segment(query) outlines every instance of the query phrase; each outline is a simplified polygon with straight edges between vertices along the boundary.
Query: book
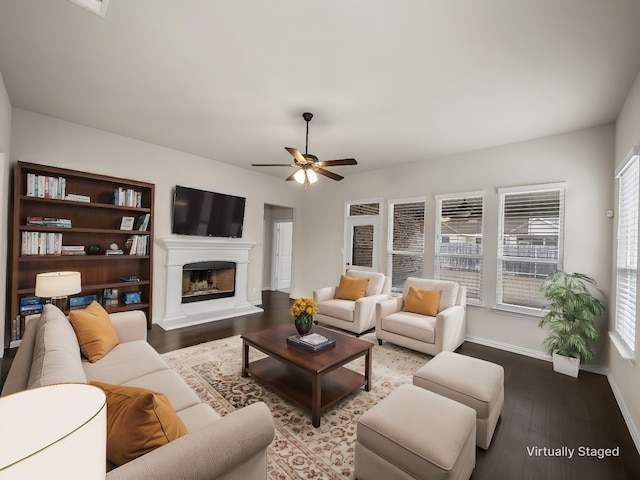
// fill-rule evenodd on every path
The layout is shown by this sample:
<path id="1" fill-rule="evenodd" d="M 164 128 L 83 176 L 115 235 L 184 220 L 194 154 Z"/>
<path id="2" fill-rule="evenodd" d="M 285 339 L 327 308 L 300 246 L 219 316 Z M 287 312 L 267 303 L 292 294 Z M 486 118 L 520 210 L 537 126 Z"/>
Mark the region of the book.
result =
<path id="1" fill-rule="evenodd" d="M 294 335 L 287 338 L 287 343 L 306 350 L 312 352 L 319 352 L 335 345 L 336 341 L 334 338 L 326 338 L 325 342 L 318 344 L 313 344 L 303 340 L 304 336 Z"/>

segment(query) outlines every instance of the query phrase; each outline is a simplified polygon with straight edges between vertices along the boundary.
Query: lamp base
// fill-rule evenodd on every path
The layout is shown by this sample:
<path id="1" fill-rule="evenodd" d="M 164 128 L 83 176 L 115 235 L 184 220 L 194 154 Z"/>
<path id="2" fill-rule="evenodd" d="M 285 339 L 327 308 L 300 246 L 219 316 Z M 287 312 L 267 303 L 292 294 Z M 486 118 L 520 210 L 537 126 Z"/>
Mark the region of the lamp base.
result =
<path id="1" fill-rule="evenodd" d="M 62 296 L 60 297 L 51 297 L 51 304 L 57 307 L 58 308 L 63 312 L 67 310 L 68 306 L 68 296 Z"/>

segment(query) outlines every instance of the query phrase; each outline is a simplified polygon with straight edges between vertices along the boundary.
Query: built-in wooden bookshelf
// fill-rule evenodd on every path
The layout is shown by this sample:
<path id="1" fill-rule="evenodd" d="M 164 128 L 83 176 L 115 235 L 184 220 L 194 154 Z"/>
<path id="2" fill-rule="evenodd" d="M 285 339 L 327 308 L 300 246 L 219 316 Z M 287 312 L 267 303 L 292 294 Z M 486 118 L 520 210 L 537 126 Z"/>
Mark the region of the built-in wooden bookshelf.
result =
<path id="1" fill-rule="evenodd" d="M 95 295 L 109 312 L 140 309 L 145 311 L 150 329 L 152 295 L 154 184 L 139 181 L 17 161 L 14 172 L 13 213 L 10 247 L 10 288 L 8 333 L 11 347 L 18 346 L 25 318 L 21 313 L 21 299 L 35 296 L 35 280 L 38 273 L 56 271 L 77 271 L 81 272 L 82 292 L 72 297 Z M 124 303 L 123 294 L 140 291 L 140 302 Z M 116 289 L 118 293 L 116 299 L 103 299 L 104 293 Z M 109 252 L 115 243 L 122 252 Z"/>

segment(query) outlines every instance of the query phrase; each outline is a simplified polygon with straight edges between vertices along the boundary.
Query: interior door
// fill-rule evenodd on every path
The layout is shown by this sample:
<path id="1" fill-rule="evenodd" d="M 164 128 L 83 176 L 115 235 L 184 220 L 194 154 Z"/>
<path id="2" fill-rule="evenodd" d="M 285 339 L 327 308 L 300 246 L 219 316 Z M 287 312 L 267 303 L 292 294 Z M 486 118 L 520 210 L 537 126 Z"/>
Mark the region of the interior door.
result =
<path id="1" fill-rule="evenodd" d="M 291 281 L 293 233 L 293 222 L 277 222 L 274 229 L 276 237 L 275 241 L 276 249 L 276 260 L 275 264 L 276 270 L 276 290 L 286 290 L 290 289 Z"/>

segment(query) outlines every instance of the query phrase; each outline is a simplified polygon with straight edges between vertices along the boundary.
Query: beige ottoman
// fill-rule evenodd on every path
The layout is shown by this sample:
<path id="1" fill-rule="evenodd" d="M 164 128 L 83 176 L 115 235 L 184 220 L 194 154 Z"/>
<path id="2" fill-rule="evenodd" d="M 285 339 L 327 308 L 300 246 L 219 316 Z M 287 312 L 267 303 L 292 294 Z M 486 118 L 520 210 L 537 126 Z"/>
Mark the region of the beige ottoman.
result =
<path id="1" fill-rule="evenodd" d="M 450 352 L 441 352 L 425 365 L 415 372 L 412 384 L 447 397 L 473 408 L 477 413 L 477 445 L 486 450 L 490 445 L 504 402 L 504 370 L 502 366 L 486 361 Z"/>
<path id="2" fill-rule="evenodd" d="M 444 397 L 412 385 L 402 385 L 360 417 L 357 424 L 354 473 L 357 480 L 402 479 L 469 479 L 474 468 L 476 448 L 475 443 L 476 416 L 473 409 Z"/>

